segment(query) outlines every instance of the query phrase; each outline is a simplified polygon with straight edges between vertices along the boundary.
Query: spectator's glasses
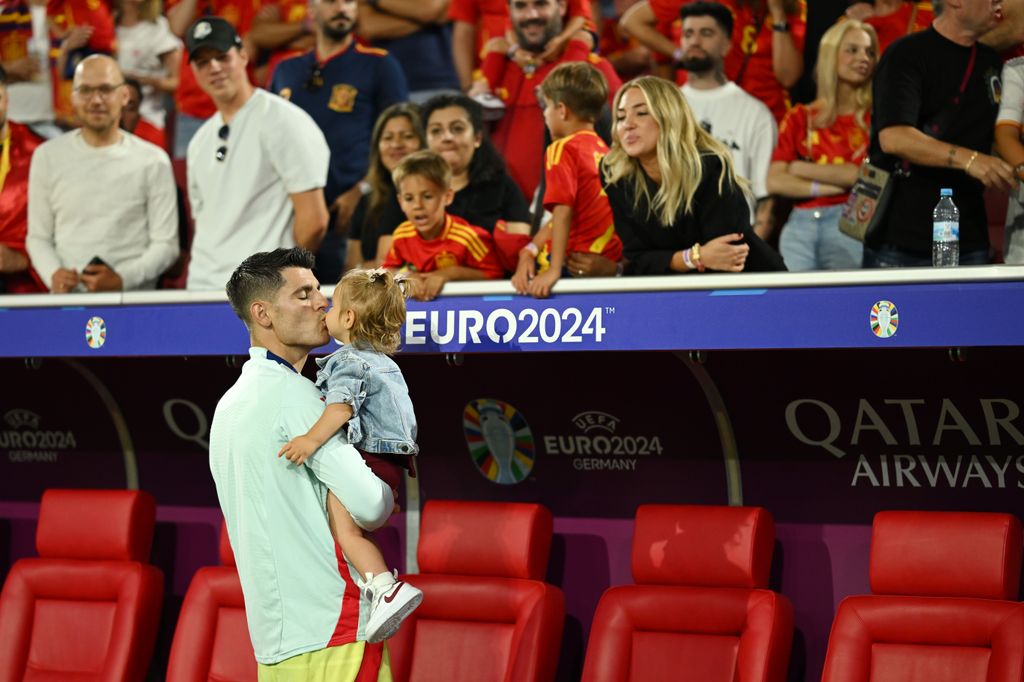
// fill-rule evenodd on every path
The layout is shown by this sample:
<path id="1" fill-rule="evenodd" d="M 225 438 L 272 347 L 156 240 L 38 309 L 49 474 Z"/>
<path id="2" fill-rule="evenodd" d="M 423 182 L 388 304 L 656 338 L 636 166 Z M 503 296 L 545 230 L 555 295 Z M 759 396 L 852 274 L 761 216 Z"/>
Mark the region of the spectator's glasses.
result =
<path id="1" fill-rule="evenodd" d="M 226 143 L 217 148 L 215 156 L 218 162 L 223 162 L 226 158 L 228 152 L 228 148 L 226 144 L 230 131 L 229 126 L 225 123 L 218 131 L 218 137 Z"/>
<path id="2" fill-rule="evenodd" d="M 315 92 L 320 90 L 324 86 L 324 81 L 321 69 L 318 64 L 314 64 L 310 74 L 304 85 L 305 89 L 310 92 Z"/>
<path id="3" fill-rule="evenodd" d="M 91 99 L 93 95 L 99 94 L 101 98 L 106 99 L 110 97 L 117 89 L 124 85 L 123 82 L 115 84 L 105 84 L 97 86 L 80 85 L 73 88 L 74 92 L 86 100 Z"/>

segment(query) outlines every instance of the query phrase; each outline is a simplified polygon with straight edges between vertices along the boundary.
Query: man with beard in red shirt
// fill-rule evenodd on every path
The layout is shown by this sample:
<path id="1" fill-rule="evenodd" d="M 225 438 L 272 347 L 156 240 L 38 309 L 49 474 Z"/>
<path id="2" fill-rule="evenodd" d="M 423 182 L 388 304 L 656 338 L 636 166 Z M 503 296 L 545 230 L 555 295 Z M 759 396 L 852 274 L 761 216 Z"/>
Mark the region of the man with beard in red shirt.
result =
<path id="1" fill-rule="evenodd" d="M 574 61 L 588 61 L 601 71 L 609 84 L 609 104 L 621 85 L 621 81 L 607 60 L 591 53 L 589 45 L 583 41 L 572 39 L 562 56 L 552 61 L 543 60 L 542 56 L 549 41 L 561 33 L 566 9 L 566 0 L 509 0 L 509 11 L 518 46 L 509 45 L 504 38 L 493 38 L 486 47 L 482 70 L 492 91 L 505 105 L 504 115 L 495 127 L 492 140 L 507 162 L 510 174 L 527 198 L 532 197 L 541 177 L 544 149 L 544 118 L 535 90 L 557 64 Z M 523 66 L 509 58 L 515 47 L 537 56 Z"/>

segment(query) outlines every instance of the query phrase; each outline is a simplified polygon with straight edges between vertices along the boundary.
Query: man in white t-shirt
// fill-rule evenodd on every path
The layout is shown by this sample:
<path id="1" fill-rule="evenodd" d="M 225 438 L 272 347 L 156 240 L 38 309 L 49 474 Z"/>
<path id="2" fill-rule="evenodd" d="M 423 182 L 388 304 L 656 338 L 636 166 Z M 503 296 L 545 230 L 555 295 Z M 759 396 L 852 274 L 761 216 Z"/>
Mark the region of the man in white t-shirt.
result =
<path id="1" fill-rule="evenodd" d="M 80 291 L 111 291 L 155 288 L 158 278 L 179 256 L 176 190 L 169 158 L 163 150 L 119 129 L 120 113 L 127 100 L 123 76 L 113 58 L 96 54 L 83 60 L 76 69 L 73 81 L 72 105 L 83 127 L 42 144 L 35 150 L 30 167 L 26 248 L 36 271 L 53 293 Z"/>
<path id="2" fill-rule="evenodd" d="M 247 54 L 234 28 L 223 18 L 209 16 L 192 23 L 185 36 L 190 65 L 201 88 L 211 97 L 219 111 L 202 125 L 190 142 L 187 153 L 188 192 L 195 224 L 187 286 L 191 290 L 222 290 L 239 262 L 255 252 L 299 246 L 315 252 L 327 230 L 328 214 L 323 192 L 328 172 L 329 150 L 322 132 L 308 114 L 286 100 L 250 85 L 246 72 Z"/>
<path id="3" fill-rule="evenodd" d="M 770 110 L 761 101 L 750 95 L 725 76 L 724 59 L 730 48 L 734 20 L 729 9 L 718 2 L 694 2 L 683 7 L 681 13 L 683 24 L 681 40 L 682 64 L 689 74 L 682 91 L 700 124 L 710 133 L 730 149 L 738 173 L 750 182 L 756 204 L 751 206 L 755 230 L 761 238 L 767 238 L 772 230 L 771 217 L 772 201 L 766 187 L 766 179 L 777 137 L 777 126 Z"/>

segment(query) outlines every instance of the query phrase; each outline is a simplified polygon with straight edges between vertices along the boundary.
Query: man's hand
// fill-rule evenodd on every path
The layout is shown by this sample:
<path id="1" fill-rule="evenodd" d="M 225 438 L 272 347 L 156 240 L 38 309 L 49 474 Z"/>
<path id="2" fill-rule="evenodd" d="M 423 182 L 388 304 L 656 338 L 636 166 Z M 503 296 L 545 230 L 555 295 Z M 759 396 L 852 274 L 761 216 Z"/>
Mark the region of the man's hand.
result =
<path id="1" fill-rule="evenodd" d="M 1007 192 L 1016 188 L 1018 181 L 1013 169 L 1008 163 L 996 157 L 979 153 L 967 169 L 967 174 L 983 183 L 985 187 Z"/>
<path id="2" fill-rule="evenodd" d="M 68 52 L 84 47 L 88 42 L 95 29 L 90 25 L 80 25 L 72 28 L 67 33 L 61 43 L 61 50 Z"/>
<path id="3" fill-rule="evenodd" d="M 28 269 L 28 259 L 25 255 L 6 246 L 0 243 L 0 273 L 8 274 L 13 273 L 22 272 Z"/>
<path id="4" fill-rule="evenodd" d="M 533 255 L 525 249 L 519 251 L 519 260 L 516 271 L 511 280 L 514 288 L 517 293 L 524 295 L 528 294 L 528 288 L 530 280 L 534 277 L 536 270 L 536 261 Z"/>
<path id="5" fill-rule="evenodd" d="M 335 213 L 335 220 L 332 229 L 347 235 L 353 213 L 361 198 L 362 194 L 358 183 L 337 197 L 332 207 Z"/>
<path id="6" fill-rule="evenodd" d="M 314 440 L 307 435 L 303 435 L 295 438 L 280 449 L 278 453 L 279 457 L 283 456 L 294 464 L 301 465 L 319 448 Z"/>
<path id="7" fill-rule="evenodd" d="M 568 253 L 567 267 L 571 275 L 579 277 L 611 277 L 617 274 L 618 268 L 615 262 L 599 254 L 578 251 Z"/>
<path id="8" fill-rule="evenodd" d="M 84 267 L 80 280 L 90 292 L 110 291 L 119 291 L 123 290 L 123 282 L 121 276 L 111 269 L 106 265 L 95 264 Z"/>
<path id="9" fill-rule="evenodd" d="M 528 293 L 538 299 L 548 297 L 554 284 L 560 279 L 561 273 L 551 266 L 546 271 L 533 278 L 528 287 Z"/>
<path id="10" fill-rule="evenodd" d="M 33 79 L 40 69 L 38 62 L 33 56 L 28 56 L 4 63 L 4 68 L 9 78 L 12 82 L 21 81 L 28 81 Z"/>
<path id="11" fill-rule="evenodd" d="M 845 14 L 847 18 L 856 20 L 863 21 L 875 15 L 874 6 L 868 2 L 855 2 L 846 9 Z"/>
<path id="12" fill-rule="evenodd" d="M 74 269 L 59 268 L 51 275 L 51 292 L 55 294 L 71 292 L 79 283 L 79 275 Z"/>
<path id="13" fill-rule="evenodd" d="M 552 62 L 561 57 L 570 39 L 559 35 L 548 41 L 543 52 L 538 57 L 545 62 Z"/>

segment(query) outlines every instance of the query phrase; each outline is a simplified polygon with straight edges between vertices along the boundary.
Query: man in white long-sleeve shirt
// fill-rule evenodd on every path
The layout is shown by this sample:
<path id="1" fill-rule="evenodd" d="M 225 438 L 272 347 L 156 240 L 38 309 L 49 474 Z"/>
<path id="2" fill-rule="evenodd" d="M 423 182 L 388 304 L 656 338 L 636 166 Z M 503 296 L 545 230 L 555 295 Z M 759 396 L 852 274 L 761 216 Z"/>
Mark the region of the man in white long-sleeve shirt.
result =
<path id="1" fill-rule="evenodd" d="M 98 55 L 82 60 L 74 74 L 72 102 L 83 127 L 40 145 L 33 156 L 30 169 L 26 248 L 36 271 L 54 294 L 76 291 L 111 291 L 155 288 L 158 278 L 179 256 L 177 200 L 170 160 L 163 150 L 119 129 L 120 112 L 128 99 L 123 76 L 114 59 Z"/>
<path id="2" fill-rule="evenodd" d="M 365 644 L 365 625 L 369 615 L 369 603 L 361 600 L 357 572 L 345 560 L 330 531 L 326 507 L 327 489 L 334 493 L 361 527 L 371 530 L 383 525 L 394 509 L 393 491 L 368 468 L 357 451 L 339 434 L 328 441 L 303 465 L 296 466 L 277 454 L 292 438 L 306 433 L 325 409 L 319 390 L 300 374 L 309 352 L 330 340 L 324 323 L 327 303 L 312 272 L 313 254 L 301 248 L 283 249 L 251 255 L 234 271 L 226 287 L 231 305 L 251 333 L 250 359 L 244 364 L 240 378 L 217 404 L 210 432 L 210 465 L 243 589 L 247 621 L 262 680 L 326 680 L 348 682 L 358 679 L 391 680 L 390 671 L 380 645 Z M 331 671 L 321 679 L 313 673 Z"/>

